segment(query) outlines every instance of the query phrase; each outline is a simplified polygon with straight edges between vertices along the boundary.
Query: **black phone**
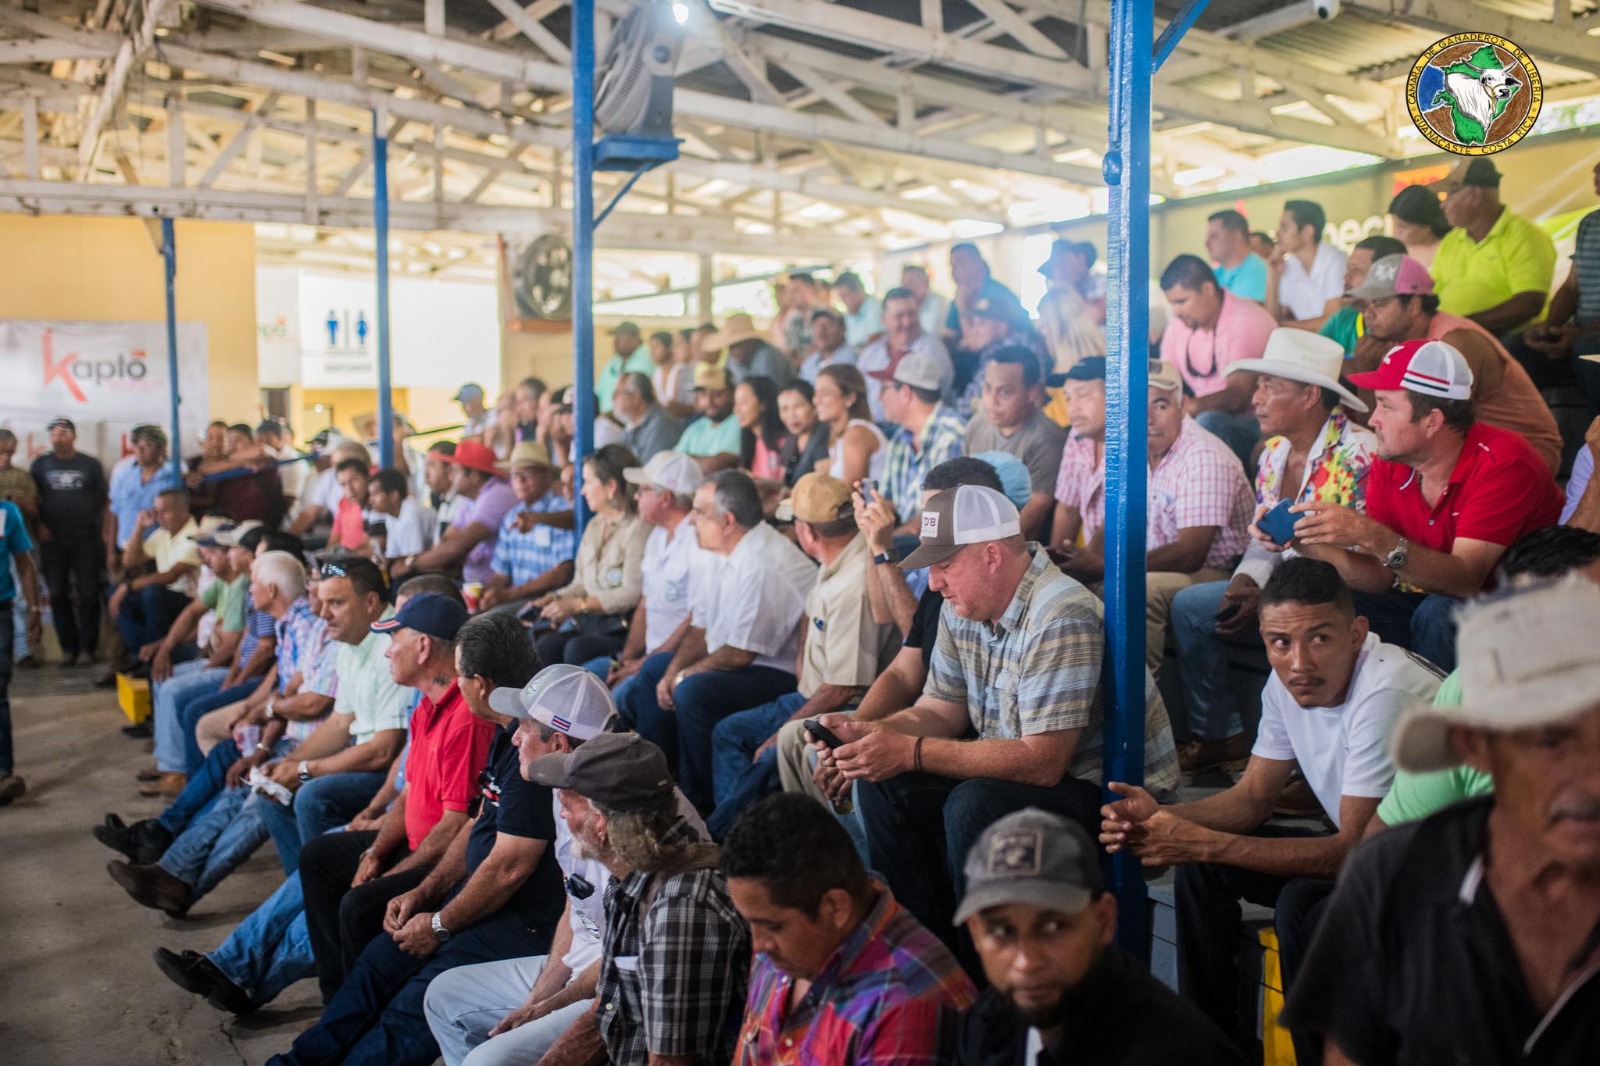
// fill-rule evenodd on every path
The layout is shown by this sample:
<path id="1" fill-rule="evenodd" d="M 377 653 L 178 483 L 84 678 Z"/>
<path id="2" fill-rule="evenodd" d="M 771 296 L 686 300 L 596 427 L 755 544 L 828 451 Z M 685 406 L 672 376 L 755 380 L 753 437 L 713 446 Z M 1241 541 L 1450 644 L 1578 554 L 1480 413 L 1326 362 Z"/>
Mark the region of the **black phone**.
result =
<path id="1" fill-rule="evenodd" d="M 1215 616 L 1215 622 L 1219 624 L 1225 623 L 1237 616 L 1242 608 L 1242 603 L 1236 601 L 1223 607 Z"/>
<path id="2" fill-rule="evenodd" d="M 860 483 L 860 492 L 864 503 L 869 505 L 872 504 L 877 497 L 878 486 L 876 480 L 872 479 L 863 479 Z"/>
<path id="3" fill-rule="evenodd" d="M 846 743 L 829 729 L 816 720 L 806 720 L 803 724 L 805 731 L 814 739 L 822 743 L 831 750 L 836 749 Z"/>

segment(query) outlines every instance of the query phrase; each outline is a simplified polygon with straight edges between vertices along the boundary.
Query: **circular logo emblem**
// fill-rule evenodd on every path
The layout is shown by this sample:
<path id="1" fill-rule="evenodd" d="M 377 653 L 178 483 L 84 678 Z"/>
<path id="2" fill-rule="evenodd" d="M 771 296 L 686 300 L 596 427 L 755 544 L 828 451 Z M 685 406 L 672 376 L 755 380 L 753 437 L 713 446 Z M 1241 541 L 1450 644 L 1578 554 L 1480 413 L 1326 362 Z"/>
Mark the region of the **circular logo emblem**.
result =
<path id="1" fill-rule="evenodd" d="M 1507 39 L 1487 33 L 1461 33 L 1437 41 L 1416 60 L 1407 82 L 1407 105 L 1414 123 L 1423 136 L 1440 148 L 1459 155 L 1490 155 L 1512 146 L 1530 131 L 1542 107 L 1542 83 L 1536 66 L 1522 49 Z"/>

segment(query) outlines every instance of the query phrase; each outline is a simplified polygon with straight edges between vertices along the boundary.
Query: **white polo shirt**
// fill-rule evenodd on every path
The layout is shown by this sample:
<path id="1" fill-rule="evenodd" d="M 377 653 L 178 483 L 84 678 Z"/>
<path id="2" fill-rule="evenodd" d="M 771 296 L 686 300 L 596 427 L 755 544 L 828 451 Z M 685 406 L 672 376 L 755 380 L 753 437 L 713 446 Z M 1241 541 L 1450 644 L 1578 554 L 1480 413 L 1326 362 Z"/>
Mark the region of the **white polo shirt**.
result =
<path id="1" fill-rule="evenodd" d="M 1311 269 L 1307 271 L 1297 256 L 1285 255 L 1285 266 L 1279 282 L 1278 301 L 1294 320 L 1319 318 L 1324 314 L 1327 301 L 1344 294 L 1344 273 L 1347 256 L 1325 240 L 1319 241 Z"/>
<path id="2" fill-rule="evenodd" d="M 800 549 L 769 525 L 763 523 L 748 531 L 725 559 L 713 595 L 695 603 L 695 625 L 705 629 L 708 654 L 726 645 L 757 654 L 752 664 L 795 673 L 800 643 L 799 624 L 804 614 L 806 599 L 817 579 L 818 567 Z"/>
<path id="3" fill-rule="evenodd" d="M 660 526 L 653 528 L 647 539 L 643 555 L 642 570 L 646 623 L 645 646 L 647 653 L 654 653 L 691 613 L 694 597 L 712 586 L 720 561 L 717 556 L 699 548 L 691 517 L 686 516 L 671 534 Z"/>
<path id="4" fill-rule="evenodd" d="M 1436 669 L 1400 647 L 1382 643 L 1376 634 L 1369 634 L 1358 656 L 1345 703 L 1338 706 L 1305 708 L 1297 704 L 1274 671 L 1263 690 L 1261 720 L 1252 755 L 1280 761 L 1297 760 L 1305 779 L 1333 823 L 1338 827 L 1341 796 L 1381 798 L 1388 793 L 1395 772 L 1388 753 L 1389 736 L 1397 715 L 1414 701 L 1431 702 L 1443 676 Z"/>

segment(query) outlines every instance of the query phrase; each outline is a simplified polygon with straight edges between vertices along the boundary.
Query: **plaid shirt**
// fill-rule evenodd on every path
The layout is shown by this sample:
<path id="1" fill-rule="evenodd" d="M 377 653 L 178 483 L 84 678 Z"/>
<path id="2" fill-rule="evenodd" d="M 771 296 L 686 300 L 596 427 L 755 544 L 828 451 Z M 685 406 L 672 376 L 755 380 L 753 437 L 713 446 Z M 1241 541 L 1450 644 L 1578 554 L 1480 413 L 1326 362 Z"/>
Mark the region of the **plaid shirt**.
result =
<path id="1" fill-rule="evenodd" d="M 879 886 L 879 899 L 863 922 L 838 946 L 800 1002 L 790 1006 L 791 979 L 763 954 L 757 956 L 752 968 L 749 998 L 739 1044 L 738 1066 L 833 1066 L 847 1062 L 859 1066 L 940 1066 L 953 1061 L 956 1014 L 974 1003 L 977 991 L 945 946 L 893 899 L 887 887 Z"/>
<path id="2" fill-rule="evenodd" d="M 296 673 L 302 674 L 301 692 L 316 692 L 330 696 L 336 695 L 337 678 L 331 669 L 332 655 L 326 622 L 313 613 L 306 598 L 302 596 L 293 603 L 283 617 L 276 621 L 278 680 L 277 690 L 281 694 L 286 691 Z M 304 740 L 319 725 L 318 721 L 288 721 L 285 735 L 292 741 Z"/>
<path id="3" fill-rule="evenodd" d="M 641 870 L 611 881 L 606 890 L 605 908 L 607 918 L 597 991 L 598 1028 L 613 1066 L 646 1066 L 650 1055 L 687 1056 L 697 1066 L 726 1066 L 733 1058 L 750 963 L 751 945 L 748 927 L 731 902 L 723 875 L 714 868 L 692 870 L 660 879 L 647 915 L 639 910 L 655 876 Z M 661 843 L 671 846 L 689 843 L 699 838 L 694 828 L 681 819 Z"/>
<path id="4" fill-rule="evenodd" d="M 896 510 L 899 521 L 903 523 L 920 511 L 923 481 L 928 471 L 946 460 L 964 454 L 966 426 L 953 409 L 941 403 L 935 406 L 921 432 L 915 436 L 905 427 L 897 428 L 888 447 L 881 490 Z"/>
<path id="5" fill-rule="evenodd" d="M 521 504 L 507 514 L 502 524 L 490 564 L 491 571 L 509 575 L 513 587 L 531 581 L 563 562 L 574 558 L 577 544 L 576 530 L 558 528 L 540 523 L 524 534 L 517 527 L 517 516 L 524 512 L 544 514 L 571 510 L 571 504 L 558 492 L 553 491 L 531 504 Z"/>
<path id="6" fill-rule="evenodd" d="M 1105 491 L 1105 464 L 1103 455 L 1097 459 L 1097 441 L 1074 432 L 1069 435 L 1064 448 L 1055 493 L 1057 502 L 1078 510 L 1081 520 L 1081 544 L 1088 545 L 1104 524 Z"/>
<path id="7" fill-rule="evenodd" d="M 1180 529 L 1210 526 L 1218 528 L 1204 565 L 1216 569 L 1230 569 L 1243 553 L 1250 540 L 1248 528 L 1254 518 L 1255 498 L 1240 462 L 1226 445 L 1186 415 L 1176 441 L 1149 474 L 1148 497 L 1147 549 L 1152 549 L 1176 542 Z"/>

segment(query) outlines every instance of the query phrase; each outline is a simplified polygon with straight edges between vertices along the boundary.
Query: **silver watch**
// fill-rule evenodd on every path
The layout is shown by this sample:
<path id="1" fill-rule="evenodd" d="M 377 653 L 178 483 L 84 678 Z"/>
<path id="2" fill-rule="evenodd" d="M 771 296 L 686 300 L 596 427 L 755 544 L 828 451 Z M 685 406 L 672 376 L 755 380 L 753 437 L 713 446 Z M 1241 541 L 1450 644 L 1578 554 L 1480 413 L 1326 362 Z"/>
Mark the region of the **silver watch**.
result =
<path id="1" fill-rule="evenodd" d="M 442 923 L 440 912 L 435 912 L 432 916 L 430 926 L 433 934 L 441 943 L 449 940 L 452 934 Z"/>
<path id="2" fill-rule="evenodd" d="M 1391 570 L 1396 571 L 1403 569 L 1407 565 L 1409 543 L 1407 539 L 1402 537 L 1393 549 L 1383 557 L 1382 562 L 1385 567 Z"/>

